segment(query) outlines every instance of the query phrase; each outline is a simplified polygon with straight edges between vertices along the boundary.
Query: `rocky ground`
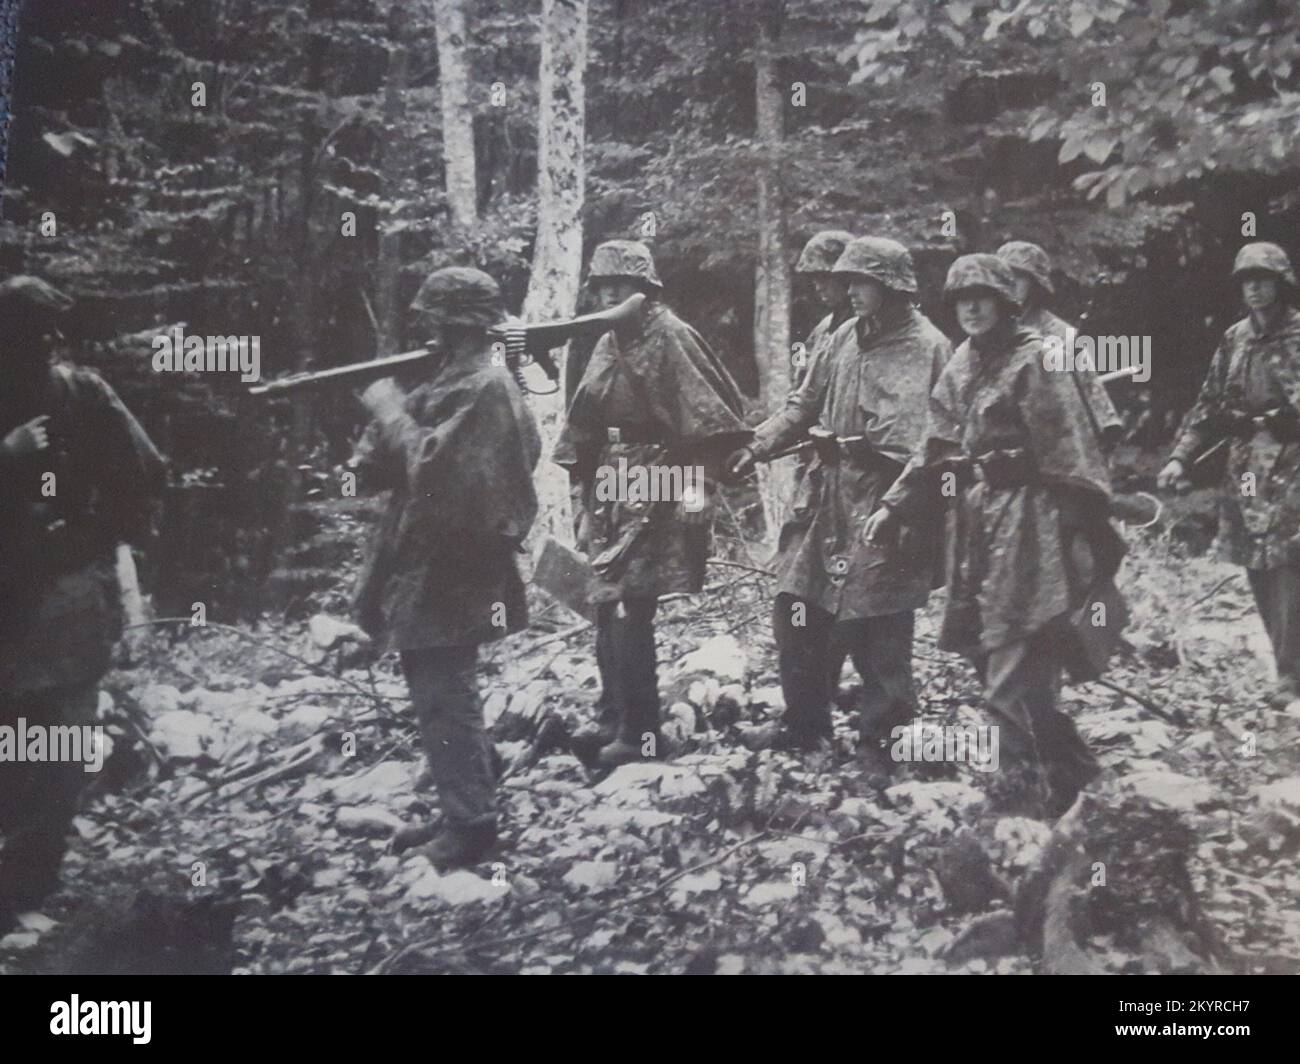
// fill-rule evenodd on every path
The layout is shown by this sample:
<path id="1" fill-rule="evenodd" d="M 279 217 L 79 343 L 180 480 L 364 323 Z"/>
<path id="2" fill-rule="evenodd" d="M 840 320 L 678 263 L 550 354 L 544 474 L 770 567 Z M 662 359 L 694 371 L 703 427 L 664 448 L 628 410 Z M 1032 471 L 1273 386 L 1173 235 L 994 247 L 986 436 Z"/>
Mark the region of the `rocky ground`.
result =
<path id="1" fill-rule="evenodd" d="M 988 813 L 983 775 L 966 765 L 908 763 L 884 778 L 853 757 L 849 714 L 839 713 L 837 749 L 804 758 L 744 745 L 782 709 L 767 618 L 766 577 L 717 566 L 705 596 L 666 603 L 659 634 L 670 756 L 597 775 L 569 751 L 566 734 L 590 712 L 597 685 L 589 631 L 558 607 L 540 607 L 535 628 L 487 650 L 483 694 L 502 766 L 503 847 L 481 867 L 440 876 L 421 855 L 390 853 L 393 830 L 435 812 L 401 679 L 350 645 L 322 650 L 343 631 L 333 622 L 153 634 L 107 682 L 100 707 L 116 746 L 78 818 L 61 891 L 0 942 L 0 971 L 469 972 L 944 972 L 1300 970 L 1300 707 L 1266 709 L 1267 646 L 1240 573 L 1205 557 L 1188 558 L 1164 536 L 1135 533 L 1122 584 L 1135 613 L 1124 658 L 1107 678 L 1156 705 L 1164 720 L 1128 696 L 1096 684 L 1066 689 L 1066 703 L 1108 769 L 1091 800 L 1057 825 Z M 979 722 L 976 684 L 965 665 L 933 650 L 935 603 L 919 628 L 917 669 L 928 721 Z"/>

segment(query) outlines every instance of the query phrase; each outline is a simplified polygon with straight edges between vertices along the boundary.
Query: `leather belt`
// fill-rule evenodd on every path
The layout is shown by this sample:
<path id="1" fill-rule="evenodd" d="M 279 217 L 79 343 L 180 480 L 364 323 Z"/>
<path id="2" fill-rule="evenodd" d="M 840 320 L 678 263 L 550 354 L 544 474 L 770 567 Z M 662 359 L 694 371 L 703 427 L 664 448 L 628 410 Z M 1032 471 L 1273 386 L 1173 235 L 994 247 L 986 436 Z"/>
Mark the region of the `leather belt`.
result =
<path id="1" fill-rule="evenodd" d="M 941 464 L 941 472 L 953 472 L 957 475 L 959 487 L 966 487 L 977 480 L 993 488 L 1012 488 L 1024 486 L 1037 480 L 1037 471 L 1029 453 L 1023 448 L 997 449 L 976 456 L 963 456 Z"/>

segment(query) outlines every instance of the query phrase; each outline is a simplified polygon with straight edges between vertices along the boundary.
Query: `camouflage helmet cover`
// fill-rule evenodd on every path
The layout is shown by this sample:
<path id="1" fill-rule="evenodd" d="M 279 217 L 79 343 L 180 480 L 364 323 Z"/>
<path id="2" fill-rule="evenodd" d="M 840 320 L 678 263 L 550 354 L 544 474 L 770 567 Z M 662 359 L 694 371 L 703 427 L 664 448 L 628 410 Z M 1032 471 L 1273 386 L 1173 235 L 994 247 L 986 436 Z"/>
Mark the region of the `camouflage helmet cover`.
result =
<path id="1" fill-rule="evenodd" d="M 837 274 L 858 274 L 867 276 L 896 291 L 915 294 L 918 290 L 910 251 L 902 244 L 891 239 L 876 237 L 858 237 L 849 242 L 831 271 Z"/>
<path id="2" fill-rule="evenodd" d="M 5 347 L 30 363 L 30 359 L 42 359 L 47 355 L 50 336 L 58 331 L 61 318 L 73 304 L 73 299 L 44 280 L 33 275 L 19 274 L 0 282 L 0 314 L 4 315 L 6 340 Z"/>
<path id="3" fill-rule="evenodd" d="M 846 245 L 854 239 L 852 234 L 843 230 L 823 230 L 811 237 L 805 245 L 795 267 L 795 273 L 826 273 L 831 271 Z"/>
<path id="4" fill-rule="evenodd" d="M 413 309 L 424 312 L 437 324 L 488 327 L 499 323 L 504 315 L 501 293 L 498 284 L 491 276 L 477 269 L 466 267 L 446 267 L 433 271 L 422 284 L 411 305 Z"/>
<path id="5" fill-rule="evenodd" d="M 1024 241 L 1010 241 L 1002 245 L 996 253 L 1007 265 L 1030 276 L 1049 293 L 1054 293 L 1054 287 L 1051 280 L 1051 261 L 1046 252 L 1038 245 Z"/>
<path id="6" fill-rule="evenodd" d="M 989 289 L 1013 305 L 1017 304 L 1015 292 L 1014 275 L 1010 266 L 997 255 L 986 253 L 978 253 L 960 256 L 950 266 L 944 286 L 944 298 L 953 299 L 959 292 L 975 288 Z"/>
<path id="7" fill-rule="evenodd" d="M 596 247 L 591 257 L 588 274 L 589 282 L 604 279 L 629 279 L 643 282 L 658 288 L 662 287 L 650 250 L 643 242 L 626 240 L 610 240 L 602 243 Z"/>
<path id="8" fill-rule="evenodd" d="M 1235 259 L 1232 272 L 1234 278 L 1247 271 L 1265 271 L 1278 275 L 1290 285 L 1296 285 L 1296 276 L 1286 252 L 1277 244 L 1269 242 L 1256 242 L 1242 246 Z"/>
<path id="9" fill-rule="evenodd" d="M 52 319 L 65 312 L 73 305 L 73 299 L 44 280 L 33 275 L 19 274 L 0 282 L 0 305 L 9 313 L 15 315 L 32 315 L 44 319 Z"/>

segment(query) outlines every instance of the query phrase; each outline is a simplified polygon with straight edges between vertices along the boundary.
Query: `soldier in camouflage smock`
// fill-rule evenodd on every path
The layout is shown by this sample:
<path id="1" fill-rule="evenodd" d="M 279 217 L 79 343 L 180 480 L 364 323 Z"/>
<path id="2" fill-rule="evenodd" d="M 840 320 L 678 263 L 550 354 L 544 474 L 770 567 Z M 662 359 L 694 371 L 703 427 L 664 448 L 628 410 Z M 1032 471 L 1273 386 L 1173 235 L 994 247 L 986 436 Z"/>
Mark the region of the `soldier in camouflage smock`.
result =
<path id="1" fill-rule="evenodd" d="M 861 529 L 919 442 L 928 394 L 951 353 L 947 338 L 910 304 L 917 288 L 910 252 L 894 240 L 865 236 L 851 241 L 835 264 L 834 275 L 846 278 L 855 315 L 834 333 L 831 344 L 781 410 L 757 428 L 751 445 L 732 457 L 736 473 L 811 434 L 820 443 L 807 478 L 811 520 L 802 526 L 792 521 L 782 532 L 778 562 L 778 593 L 773 615 L 786 708 L 787 742 L 808 749 L 831 733 L 829 666 L 833 637 L 843 641 L 863 682 L 859 740 L 872 749 L 892 727 L 910 720 L 917 707 L 910 668 L 914 610 L 924 605 L 937 580 L 938 523 L 910 529 L 899 549 L 889 553 L 861 541 Z"/>
<path id="2" fill-rule="evenodd" d="M 1036 244 L 1023 241 L 1012 241 L 1002 245 L 996 253 L 1014 271 L 1016 292 L 1021 308 L 1019 319 L 1022 326 L 1065 342 L 1070 324 L 1053 313 L 1047 305 L 1054 293 L 1050 260 L 1046 252 Z M 1075 368 L 1073 372 L 1089 415 L 1090 423 L 1095 425 L 1104 451 L 1109 452 L 1119 441 L 1123 433 L 1123 422 L 1097 372 L 1086 368 Z"/>
<path id="3" fill-rule="evenodd" d="M 1276 243 L 1256 242 L 1239 249 L 1231 276 L 1240 284 L 1248 315 L 1227 329 L 1212 360 L 1196 403 L 1185 419 L 1169 463 L 1161 473 L 1161 486 L 1181 486 L 1196 457 L 1226 442 L 1229 449 L 1224 493 L 1220 503 L 1220 545 L 1228 561 L 1245 567 L 1274 651 L 1279 683 L 1271 701 L 1282 707 L 1300 697 L 1300 312 L 1295 307 L 1296 277 L 1286 253 Z"/>
<path id="4" fill-rule="evenodd" d="M 944 287 L 969 338 L 958 347 L 932 392 L 918 450 L 868 523 L 866 535 L 884 543 L 903 525 L 926 521 L 936 498 L 950 500 L 947 546 L 947 599 L 938 646 L 970 657 L 985 682 L 985 700 L 999 725 L 1001 770 L 991 783 L 1009 810 L 1060 815 L 1099 768 L 1070 719 L 1057 709 L 1064 668 L 1075 641 L 1071 617 L 1117 569 L 1125 546 L 1108 520 L 1109 480 L 1104 458 L 1071 375 L 1046 369 L 1041 334 L 1019 327 L 1014 277 L 998 256 L 977 253 L 956 259 Z M 1124 612 L 1119 604 L 1104 620 L 1111 640 L 1117 640 Z"/>
<path id="5" fill-rule="evenodd" d="M 165 475 L 164 462 L 137 421 L 108 384 L 93 371 L 50 359 L 60 325 L 73 300 L 37 277 L 19 275 L 0 284 L 0 312 L 5 318 L 0 346 L 0 636 L 0 724 L 12 733 L 20 719 L 31 729 L 94 727 L 100 680 L 109 667 L 122 622 L 114 560 L 118 541 L 143 543 L 149 530 L 150 499 L 160 491 Z M 5 839 L 0 864 L 0 929 L 18 912 L 35 907 L 56 884 L 70 825 L 89 774 L 81 761 L 19 760 L 8 750 L 0 760 L 0 834 Z"/>
<path id="6" fill-rule="evenodd" d="M 824 230 L 814 235 L 806 244 L 795 267 L 795 272 L 810 281 L 819 300 L 828 311 L 816 324 L 803 344 L 801 355 L 792 364 L 791 391 L 796 391 L 810 372 L 810 367 L 829 350 L 835 332 L 853 313 L 843 275 L 837 276 L 831 271 L 853 234 L 840 230 Z M 794 489 L 792 493 L 791 520 L 805 525 L 810 518 L 815 490 L 804 485 L 812 455 L 802 450 L 794 456 Z"/>
<path id="7" fill-rule="evenodd" d="M 729 373 L 700 334 L 659 301 L 662 289 L 649 249 L 640 242 L 617 240 L 600 244 L 593 253 L 588 278 L 604 308 L 614 307 L 639 291 L 648 298 L 638 319 L 605 334 L 596 345 L 574 394 L 552 459 L 570 472 L 579 546 L 591 559 L 590 599 L 597 606 L 596 655 L 602 686 L 594 732 L 600 763 L 610 766 L 656 755 L 660 716 L 654 622 L 660 595 L 698 591 L 703 587 L 709 535 L 709 483 L 719 478 L 726 453 L 749 432 L 741 420 L 743 400 Z M 610 497 L 607 486 L 617 486 L 619 470 L 631 475 L 676 473 L 682 487 L 689 471 L 694 490 L 685 498 Z"/>
<path id="8" fill-rule="evenodd" d="M 477 685 L 478 647 L 528 625 L 527 603 L 516 557 L 538 511 L 532 473 L 540 454 L 540 440 L 531 415 L 509 370 L 494 360 L 485 330 L 503 318 L 501 295 L 495 280 L 479 270 L 452 266 L 430 273 L 413 302 L 445 358 L 433 374 L 406 392 L 391 379 L 375 382 L 362 396 L 373 418 L 352 459 L 363 489 L 390 492 L 384 514 L 367 552 L 354 599 L 359 621 L 385 649 L 398 651 L 444 818 L 425 855 L 439 868 L 478 863 L 496 842 L 495 782 Z M 434 835 L 433 825 L 420 825 L 401 834 L 397 844 L 403 848 Z"/>

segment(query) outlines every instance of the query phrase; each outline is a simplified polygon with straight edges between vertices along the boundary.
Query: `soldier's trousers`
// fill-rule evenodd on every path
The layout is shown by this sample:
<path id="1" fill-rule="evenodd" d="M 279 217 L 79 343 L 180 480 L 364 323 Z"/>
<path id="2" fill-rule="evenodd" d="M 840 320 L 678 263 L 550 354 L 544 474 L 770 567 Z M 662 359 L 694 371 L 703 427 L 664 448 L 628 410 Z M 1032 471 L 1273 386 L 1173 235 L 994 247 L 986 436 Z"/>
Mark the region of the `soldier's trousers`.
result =
<path id="1" fill-rule="evenodd" d="M 1300 698 L 1300 566 L 1288 565 L 1266 570 L 1246 569 L 1258 609 L 1270 639 L 1277 667 L 1279 687 Z"/>
<path id="2" fill-rule="evenodd" d="M 603 690 L 599 702 L 602 721 L 616 725 L 619 739 L 640 746 L 645 734 L 658 735 L 660 715 L 654 621 L 658 605 L 657 598 L 628 598 L 620 602 L 602 603 L 597 606 L 596 639 L 596 656 Z"/>
<path id="3" fill-rule="evenodd" d="M 805 742 L 832 735 L 830 711 L 838 682 L 838 672 L 845 653 L 851 658 L 863 684 L 858 735 L 863 743 L 886 737 L 892 727 L 910 721 L 918 710 L 912 675 L 912 648 L 914 617 L 912 611 L 839 621 L 815 604 L 783 592 L 776 597 L 773 612 L 773 629 L 778 651 L 778 664 L 786 706 L 785 721 L 794 738 Z"/>
<path id="4" fill-rule="evenodd" d="M 401 663 L 416 714 L 430 771 L 433 775 L 444 817 L 452 830 L 495 825 L 494 780 L 489 747 L 477 685 L 477 646 L 402 649 Z"/>
<path id="5" fill-rule="evenodd" d="M 4 849 L 0 861 L 0 905 L 19 911 L 34 907 L 57 886 L 59 869 L 67 848 L 67 835 L 84 787 L 95 777 L 85 771 L 84 762 L 36 762 L 0 761 L 0 833 L 4 838 Z M 30 727 L 93 726 L 99 685 L 95 681 L 16 696 L 0 694 L 0 724 L 17 729 L 19 717 Z"/>
<path id="6" fill-rule="evenodd" d="M 1101 769 L 1070 718 L 1058 709 L 1063 672 L 1055 638 L 1046 631 L 996 649 L 975 663 L 985 685 L 985 699 L 999 726 L 999 773 L 1006 784 L 1005 791 L 1033 802 L 1041 800 L 1049 815 L 1060 815 L 1079 792 Z"/>

